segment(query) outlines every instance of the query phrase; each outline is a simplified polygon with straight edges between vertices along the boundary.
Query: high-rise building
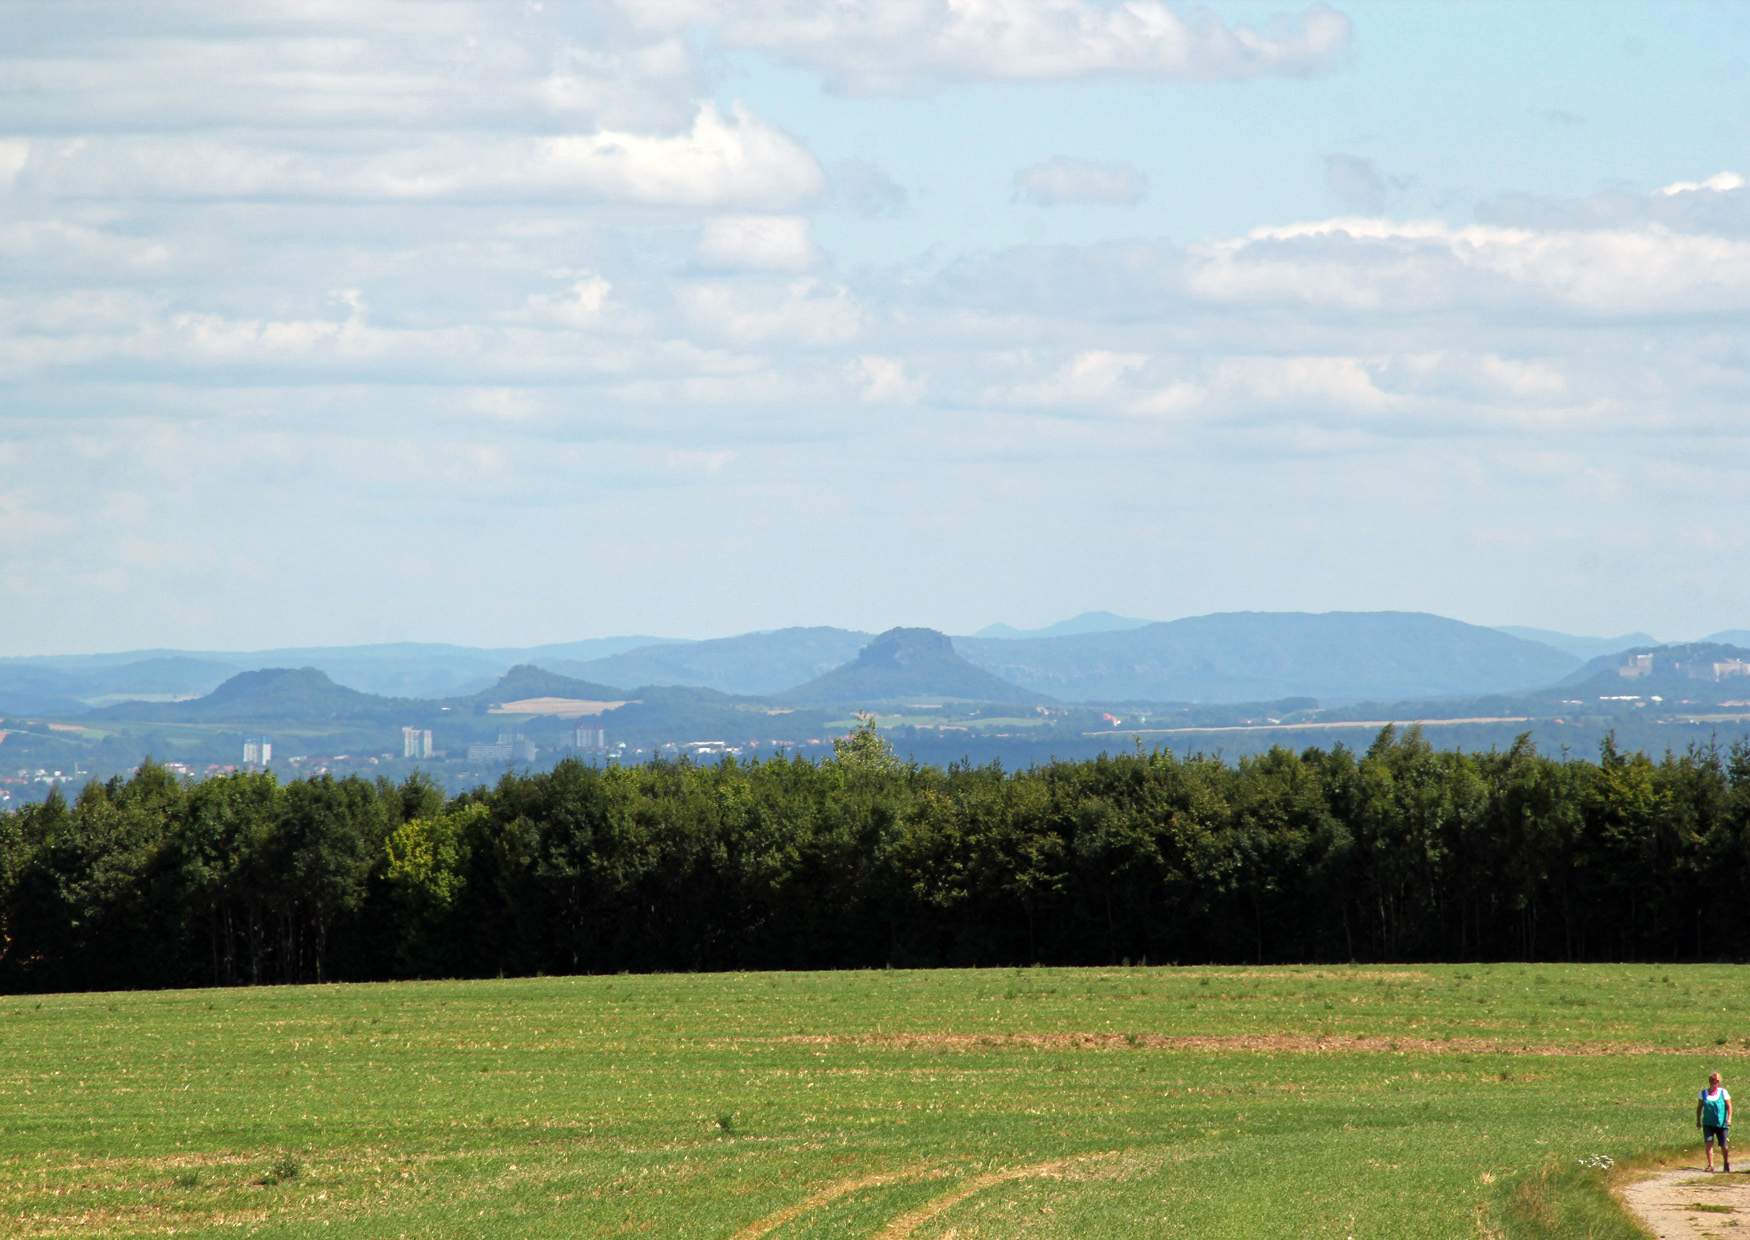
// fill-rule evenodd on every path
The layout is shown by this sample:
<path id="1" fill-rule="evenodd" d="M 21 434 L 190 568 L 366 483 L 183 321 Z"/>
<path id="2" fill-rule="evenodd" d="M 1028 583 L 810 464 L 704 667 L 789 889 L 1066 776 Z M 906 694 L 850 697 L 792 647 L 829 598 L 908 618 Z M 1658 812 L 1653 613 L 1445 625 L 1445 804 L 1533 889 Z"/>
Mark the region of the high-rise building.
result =
<path id="1" fill-rule="evenodd" d="M 533 762 L 537 756 L 537 747 L 520 732 L 500 732 L 494 744 L 476 743 L 467 746 L 468 760 L 472 762 Z"/>
<path id="2" fill-rule="evenodd" d="M 420 759 L 430 759 L 433 755 L 432 730 L 405 726 L 402 728 L 403 738 L 403 758 Z"/>
<path id="3" fill-rule="evenodd" d="M 244 739 L 243 754 L 243 762 L 245 766 L 267 767 L 272 761 L 272 742 L 264 737 L 250 737 Z"/>
<path id="4" fill-rule="evenodd" d="M 573 748 L 580 751 L 598 751 L 606 748 L 605 729 L 599 725 L 577 724 L 572 736 Z"/>

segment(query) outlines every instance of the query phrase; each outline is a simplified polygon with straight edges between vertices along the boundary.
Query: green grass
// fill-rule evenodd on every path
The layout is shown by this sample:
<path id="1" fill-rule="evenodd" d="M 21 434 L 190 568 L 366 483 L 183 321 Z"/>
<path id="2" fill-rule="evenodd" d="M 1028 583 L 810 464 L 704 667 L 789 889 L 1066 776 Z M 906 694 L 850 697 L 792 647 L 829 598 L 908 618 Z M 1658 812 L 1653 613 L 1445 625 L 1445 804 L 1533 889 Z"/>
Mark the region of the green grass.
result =
<path id="1" fill-rule="evenodd" d="M 1693 1092 L 1715 1066 L 1734 1084 L 1750 975 L 1735 968 L 1435 966 L 1411 968 L 1017 970 L 583 978 L 0 999 L 0 1235 L 728 1236 L 766 1220 L 771 1237 L 1280 1237 L 1635 1236 L 1608 1198 L 1601 1155 L 1618 1162 L 1682 1150 L 1693 1140 Z"/>

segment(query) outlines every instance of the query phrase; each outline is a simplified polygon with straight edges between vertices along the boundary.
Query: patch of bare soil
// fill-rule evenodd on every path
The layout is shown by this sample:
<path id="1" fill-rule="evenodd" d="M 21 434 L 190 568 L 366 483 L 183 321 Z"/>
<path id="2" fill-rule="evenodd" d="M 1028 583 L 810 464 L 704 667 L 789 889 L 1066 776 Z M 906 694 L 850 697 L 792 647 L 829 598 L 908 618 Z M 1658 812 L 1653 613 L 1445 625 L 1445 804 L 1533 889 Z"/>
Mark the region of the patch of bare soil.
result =
<path id="1" fill-rule="evenodd" d="M 1618 1194 L 1624 1204 L 1658 1240 L 1717 1240 L 1750 1235 L 1750 1173 L 1741 1169 L 1729 1174 L 1719 1172 L 1709 1175 L 1699 1157 L 1694 1165 L 1652 1173 L 1623 1187 Z"/>

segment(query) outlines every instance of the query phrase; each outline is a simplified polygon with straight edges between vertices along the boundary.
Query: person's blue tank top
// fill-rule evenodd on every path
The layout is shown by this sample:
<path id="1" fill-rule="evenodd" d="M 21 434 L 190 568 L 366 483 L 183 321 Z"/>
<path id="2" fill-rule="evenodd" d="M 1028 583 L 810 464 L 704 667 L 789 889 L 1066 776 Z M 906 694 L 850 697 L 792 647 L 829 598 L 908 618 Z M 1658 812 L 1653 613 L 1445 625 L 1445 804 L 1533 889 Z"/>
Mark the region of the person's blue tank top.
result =
<path id="1" fill-rule="evenodd" d="M 1702 1123 L 1710 1127 L 1725 1127 L 1727 1123 L 1727 1092 L 1722 1088 L 1717 1090 L 1708 1091 L 1704 1090 L 1700 1095 L 1702 1106 Z"/>

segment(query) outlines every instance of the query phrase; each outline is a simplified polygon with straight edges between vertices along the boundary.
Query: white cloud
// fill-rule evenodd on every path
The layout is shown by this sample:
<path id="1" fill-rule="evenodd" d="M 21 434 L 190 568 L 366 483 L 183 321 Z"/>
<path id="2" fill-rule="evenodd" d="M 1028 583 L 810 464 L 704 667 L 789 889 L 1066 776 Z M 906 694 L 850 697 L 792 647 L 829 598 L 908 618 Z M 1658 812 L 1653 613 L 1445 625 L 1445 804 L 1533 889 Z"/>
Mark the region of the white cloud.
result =
<path id="1" fill-rule="evenodd" d="M 987 386 L 976 398 L 984 407 L 1099 418 L 1122 418 L 1237 430 L 1258 427 L 1298 439 L 1298 451 L 1362 449 L 1369 440 L 1407 435 L 1475 435 L 1502 430 L 1630 430 L 1656 416 L 1621 399 L 1618 375 L 1594 385 L 1608 394 L 1580 391 L 1562 367 L 1547 359 L 1505 357 L 1492 352 L 1382 350 L 1371 354 L 1236 350 L 1213 356 L 1089 348 L 1055 361 L 1025 352 L 987 358 L 987 369 L 1020 373 L 1023 379 Z"/>
<path id="2" fill-rule="evenodd" d="M 734 450 L 726 449 L 703 450 L 676 449 L 667 451 L 664 458 L 667 467 L 678 472 L 711 475 L 720 473 L 735 460 L 737 454 Z"/>
<path id="3" fill-rule="evenodd" d="M 0 55 L 0 77 L 10 88 L 7 124 L 15 130 L 40 133 L 192 129 L 204 125 L 299 128 L 333 125 L 533 130 L 559 125 L 638 130 L 683 126 L 695 100 L 708 94 L 708 76 L 684 39 L 640 34 L 604 5 L 565 5 L 542 15 L 489 0 L 280 4 L 240 0 L 220 6 L 160 0 L 150 5 L 103 5 L 102 38 L 93 37 L 90 5 L 12 5 L 8 31 L 19 34 Z"/>
<path id="4" fill-rule="evenodd" d="M 1127 164 L 1089 161 L 1061 156 L 1017 171 L 1014 177 L 1014 191 L 1016 199 L 1041 206 L 1053 206 L 1063 204 L 1134 205 L 1142 200 L 1147 190 L 1147 178 L 1140 170 Z"/>
<path id="5" fill-rule="evenodd" d="M 995 385 L 984 392 L 984 403 L 1051 409 L 1060 408 L 1086 409 L 1125 403 L 1132 398 L 1136 379 L 1146 369 L 1149 359 L 1144 353 L 1090 350 L 1073 355 L 1047 375 L 1019 383 Z"/>
<path id="6" fill-rule="evenodd" d="M 1735 191 L 1744 188 L 1747 182 L 1744 176 L 1730 171 L 1723 171 L 1700 181 L 1679 181 L 1661 188 L 1658 193 L 1667 197 L 1705 191 L 1718 193 Z"/>
<path id="7" fill-rule="evenodd" d="M 668 134 L 603 131 L 545 137 L 442 136 L 411 140 L 363 153 L 347 148 L 315 151 L 200 138 L 85 138 L 42 144 L 19 181 L 38 193 L 79 197 L 400 202 L 605 202 L 710 208 L 789 207 L 817 198 L 825 187 L 825 175 L 811 154 L 792 138 L 737 107 L 726 118 L 712 103 L 699 107 L 686 131 Z"/>
<path id="8" fill-rule="evenodd" d="M 460 406 L 464 412 L 484 417 L 492 421 L 513 424 L 530 422 L 543 416 L 547 411 L 546 402 L 537 394 L 526 389 L 502 388 L 475 388 L 463 393 Z"/>
<path id="9" fill-rule="evenodd" d="M 862 336 L 866 323 L 864 310 L 846 287 L 808 278 L 779 283 L 747 281 L 701 281 L 680 287 L 676 295 L 692 327 L 703 332 L 742 345 L 787 343 L 811 347 L 844 345 Z"/>
<path id="10" fill-rule="evenodd" d="M 1347 50 L 1352 26 L 1344 15 L 1321 4 L 1262 27 L 1225 23 L 1206 10 L 1148 0 L 1109 5 L 1092 0 L 845 0 L 826 6 L 807 0 L 722 0 L 670 6 L 647 6 L 640 0 L 624 0 L 627 12 L 653 29 L 699 19 L 712 21 L 730 46 L 770 51 L 824 74 L 837 89 L 862 93 L 891 93 L 971 80 L 1052 80 L 1104 76 L 1182 79 L 1233 79 L 1317 73 L 1334 67 Z"/>
<path id="11" fill-rule="evenodd" d="M 1195 296 L 1213 301 L 1270 302 L 1357 311 L 1410 310 L 1513 305 L 1562 309 L 1609 317 L 1632 315 L 1750 309 L 1750 242 L 1654 228 L 1543 231 L 1485 226 L 1457 226 L 1436 220 L 1400 222 L 1369 218 L 1346 218 L 1255 230 L 1244 238 L 1192 247 L 1186 287 Z"/>
<path id="12" fill-rule="evenodd" d="M 9 188 L 29 158 L 30 150 L 30 142 L 19 139 L 0 139 L 0 187 Z"/>
<path id="13" fill-rule="evenodd" d="M 611 283 L 595 273 L 585 273 L 561 293 L 532 295 L 527 302 L 528 315 L 533 321 L 578 330 L 587 330 L 600 324 L 608 304 L 612 288 Z"/>
<path id="14" fill-rule="evenodd" d="M 855 358 L 848 368 L 851 381 L 858 387 L 863 403 L 874 405 L 911 405 L 919 401 L 926 392 L 924 380 L 912 376 L 904 360 L 894 357 L 870 354 Z"/>
<path id="15" fill-rule="evenodd" d="M 763 215 L 714 217 L 704 222 L 696 252 L 698 259 L 709 267 L 799 274 L 814 266 L 820 256 L 811 236 L 808 219 L 800 216 Z"/>

